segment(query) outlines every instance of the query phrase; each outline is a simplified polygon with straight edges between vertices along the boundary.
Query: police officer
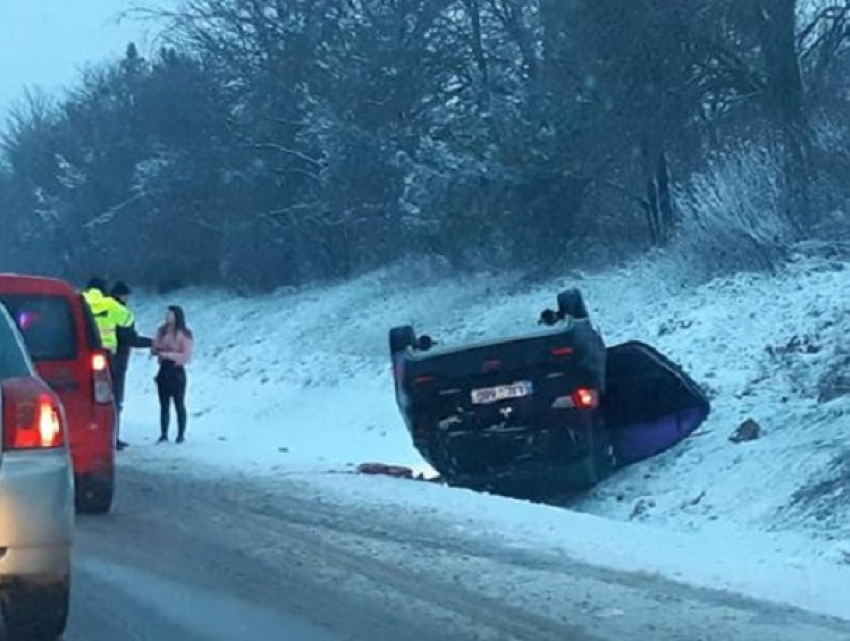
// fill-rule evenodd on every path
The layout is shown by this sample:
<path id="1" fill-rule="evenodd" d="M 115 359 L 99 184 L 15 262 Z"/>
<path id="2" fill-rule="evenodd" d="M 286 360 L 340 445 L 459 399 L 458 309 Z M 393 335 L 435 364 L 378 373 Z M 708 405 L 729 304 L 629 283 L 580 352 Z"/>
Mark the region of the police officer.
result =
<path id="1" fill-rule="evenodd" d="M 118 347 L 117 328 L 129 326 L 133 321 L 132 314 L 122 305 L 110 296 L 106 295 L 107 287 L 106 281 L 101 278 L 91 278 L 87 284 L 82 294 L 90 309 L 99 333 L 102 345 L 106 349 L 114 391 L 117 374 L 115 367 L 115 360 Z M 121 450 L 127 445 L 118 438 L 115 446 Z M 116 427 L 116 438 L 119 430 Z"/>
<path id="2" fill-rule="evenodd" d="M 113 381 L 114 391 L 119 417 L 123 407 L 126 377 L 131 351 L 135 348 L 152 348 L 152 338 L 140 336 L 136 331 L 134 315 L 128 306 L 129 296 L 133 293 L 127 284 L 119 280 L 113 286 L 110 292 L 110 296 L 120 308 L 120 312 L 116 315 L 123 321 L 116 328 L 117 347 L 114 358 L 113 375 Z M 128 445 L 119 439 L 117 445 L 120 450 Z"/>
<path id="3" fill-rule="evenodd" d="M 129 311 L 112 298 L 106 295 L 107 285 L 105 280 L 98 278 L 91 278 L 82 294 L 88 304 L 96 324 L 102 345 L 109 353 L 110 358 L 114 356 L 117 350 L 117 326 L 126 325 L 132 318 Z"/>

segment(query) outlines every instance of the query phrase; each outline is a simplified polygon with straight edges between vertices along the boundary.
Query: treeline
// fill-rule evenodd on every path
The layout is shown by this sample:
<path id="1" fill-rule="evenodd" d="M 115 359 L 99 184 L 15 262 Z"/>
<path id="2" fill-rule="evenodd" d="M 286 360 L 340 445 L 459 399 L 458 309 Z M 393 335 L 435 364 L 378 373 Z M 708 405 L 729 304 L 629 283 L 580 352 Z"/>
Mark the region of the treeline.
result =
<path id="1" fill-rule="evenodd" d="M 188 0 L 172 13 L 160 14 L 166 45 L 148 59 L 132 45 L 116 63 L 87 71 L 69 94 L 54 98 L 31 95 L 17 107 L 4 131 L 0 167 L 0 267 L 84 277 L 93 271 L 148 285 L 220 283 L 247 288 L 264 288 L 346 276 L 413 255 L 439 255 L 458 268 L 542 267 L 611 257 L 671 242 L 681 230 L 682 202 L 691 215 L 723 188 L 704 181 L 731 174 L 716 169 L 726 155 L 753 148 L 778 168 L 774 211 L 799 235 L 807 235 L 823 214 L 845 203 L 850 190 L 847 128 L 850 123 L 850 1 L 811 3 L 777 0 Z"/>

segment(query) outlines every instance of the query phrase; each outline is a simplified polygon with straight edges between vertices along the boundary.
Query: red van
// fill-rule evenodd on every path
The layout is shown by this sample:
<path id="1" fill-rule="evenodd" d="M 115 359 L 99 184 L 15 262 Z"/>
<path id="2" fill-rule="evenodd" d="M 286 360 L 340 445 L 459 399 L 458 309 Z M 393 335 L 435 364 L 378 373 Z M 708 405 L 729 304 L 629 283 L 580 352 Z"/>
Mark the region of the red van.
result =
<path id="1" fill-rule="evenodd" d="M 117 416 L 106 352 L 103 348 L 90 310 L 82 296 L 68 283 L 58 279 L 16 274 L 0 274 L 0 299 L 19 328 L 39 374 L 58 394 L 64 406 L 68 422 L 70 446 L 75 479 L 75 495 L 77 510 L 83 513 L 102 514 L 110 511 L 114 494 Z"/>

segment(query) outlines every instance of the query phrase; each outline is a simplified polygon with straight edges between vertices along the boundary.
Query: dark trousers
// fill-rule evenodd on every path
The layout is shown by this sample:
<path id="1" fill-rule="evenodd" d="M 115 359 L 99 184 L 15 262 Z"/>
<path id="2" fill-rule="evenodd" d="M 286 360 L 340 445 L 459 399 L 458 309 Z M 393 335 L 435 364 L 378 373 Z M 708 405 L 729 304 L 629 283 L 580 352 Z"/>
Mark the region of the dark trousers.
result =
<path id="1" fill-rule="evenodd" d="M 115 403 L 116 415 L 115 434 L 116 438 L 116 442 L 120 441 L 120 424 L 123 396 L 123 390 L 119 393 L 118 382 L 120 374 L 116 361 L 116 355 L 107 349 L 106 354 L 109 372 L 112 383 L 113 398 Z"/>
<path id="2" fill-rule="evenodd" d="M 123 407 L 127 372 L 129 364 L 129 359 L 130 355 L 129 351 L 119 351 L 111 357 L 111 370 L 113 381 L 113 392 L 119 413 Z"/>
<path id="3" fill-rule="evenodd" d="M 156 378 L 157 387 L 160 405 L 160 415 L 161 437 L 167 437 L 169 431 L 171 402 L 173 402 L 178 420 L 178 437 L 184 437 L 187 425 L 187 415 L 185 400 L 187 381 L 185 369 L 171 364 L 163 364 Z"/>

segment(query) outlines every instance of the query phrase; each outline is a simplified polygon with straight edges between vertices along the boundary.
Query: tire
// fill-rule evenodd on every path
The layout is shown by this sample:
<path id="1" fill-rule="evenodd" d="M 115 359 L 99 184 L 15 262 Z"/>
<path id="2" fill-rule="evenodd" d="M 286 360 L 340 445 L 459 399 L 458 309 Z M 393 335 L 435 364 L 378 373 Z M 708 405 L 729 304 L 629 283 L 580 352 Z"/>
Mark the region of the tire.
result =
<path id="1" fill-rule="evenodd" d="M 615 472 L 617 465 L 614 447 L 610 432 L 604 422 L 600 421 L 596 428 L 596 446 L 594 452 L 596 479 L 596 483 L 602 482 L 609 477 Z"/>
<path id="2" fill-rule="evenodd" d="M 419 351 L 425 352 L 429 351 L 437 344 L 430 335 L 422 335 L 416 339 L 415 346 Z"/>
<path id="3" fill-rule="evenodd" d="M 585 320 L 589 318 L 589 314 L 582 296 L 580 290 L 573 288 L 562 292 L 558 294 L 557 299 L 558 310 L 561 315 L 571 317 L 577 320 Z"/>
<path id="4" fill-rule="evenodd" d="M 75 481 L 75 499 L 77 512 L 81 514 L 100 515 L 110 513 L 114 497 L 115 481 L 114 471 L 110 475 L 101 477 L 97 476 L 78 476 Z"/>
<path id="5" fill-rule="evenodd" d="M 389 333 L 389 344 L 391 356 L 412 347 L 416 344 L 416 336 L 414 328 L 411 325 L 392 328 Z"/>
<path id="6" fill-rule="evenodd" d="M 581 491 L 590 489 L 609 477 L 615 471 L 616 463 L 610 433 L 602 420 L 598 419 L 593 428 L 593 435 L 589 453 L 584 459 L 570 466 L 569 474 L 571 489 Z"/>
<path id="7" fill-rule="evenodd" d="M 29 586 L 19 583 L 10 588 L 3 602 L 3 621 L 8 641 L 56 641 L 65 633 L 70 607 L 70 580 L 67 576 L 49 584 L 34 586 Z"/>

